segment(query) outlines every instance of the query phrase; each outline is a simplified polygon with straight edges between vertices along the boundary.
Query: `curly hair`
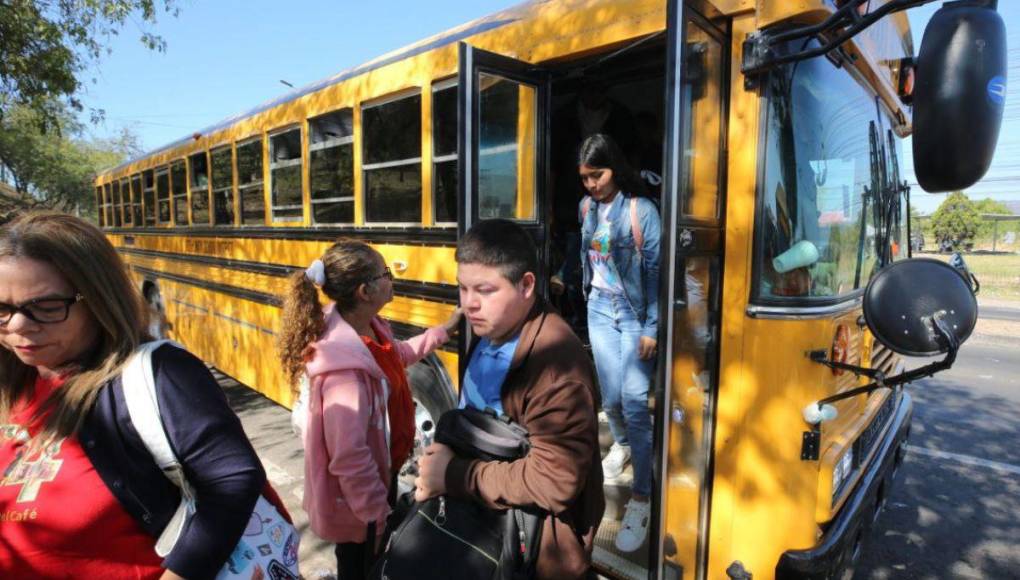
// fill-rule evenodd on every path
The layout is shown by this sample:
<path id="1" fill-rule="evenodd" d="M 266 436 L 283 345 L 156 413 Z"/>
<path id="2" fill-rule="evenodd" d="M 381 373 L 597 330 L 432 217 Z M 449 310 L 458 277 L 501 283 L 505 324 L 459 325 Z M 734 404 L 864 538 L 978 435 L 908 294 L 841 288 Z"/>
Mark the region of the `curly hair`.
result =
<path id="1" fill-rule="evenodd" d="M 305 370 L 306 355 L 309 345 L 320 338 L 326 327 L 317 287 L 307 278 L 304 271 L 298 271 L 291 275 L 289 290 L 284 301 L 282 317 L 282 327 L 278 344 L 279 353 L 286 375 L 292 386 L 296 386 L 300 376 Z M 347 312 L 357 305 L 356 293 L 362 284 L 370 284 L 382 256 L 365 242 L 341 237 L 324 254 L 321 259 L 325 267 L 326 280 L 321 289 L 323 294 L 335 303 L 339 313 Z"/>

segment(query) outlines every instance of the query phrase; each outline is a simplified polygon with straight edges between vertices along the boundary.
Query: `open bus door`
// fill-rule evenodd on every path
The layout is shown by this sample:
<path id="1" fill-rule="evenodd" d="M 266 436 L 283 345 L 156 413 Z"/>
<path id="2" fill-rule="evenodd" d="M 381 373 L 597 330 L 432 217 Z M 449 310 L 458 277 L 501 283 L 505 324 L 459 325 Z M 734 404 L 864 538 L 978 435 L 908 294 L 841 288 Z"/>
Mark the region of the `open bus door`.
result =
<path id="1" fill-rule="evenodd" d="M 549 257 L 546 211 L 549 91 L 549 74 L 545 69 L 529 63 L 479 49 L 465 43 L 459 43 L 458 122 L 459 193 L 461 200 L 458 225 L 458 239 L 476 222 L 487 219 L 502 218 L 514 220 L 530 234 L 539 250 L 539 268 L 548 268 Z M 470 343 L 470 327 L 466 327 L 460 350 L 460 365 L 462 374 L 467 363 L 466 351 Z M 548 297 L 548 272 L 536 272 L 539 292 Z"/>
<path id="2" fill-rule="evenodd" d="M 656 470 L 658 517 L 653 521 L 651 555 L 659 565 L 651 567 L 649 577 L 697 579 L 706 578 L 716 400 L 719 383 L 718 369 L 723 265 L 728 37 L 725 20 L 703 15 L 680 0 L 669 0 L 667 16 L 668 37 L 665 164 L 662 206 L 663 224 L 660 295 L 659 354 L 656 385 Z"/>
<path id="3" fill-rule="evenodd" d="M 514 220 L 531 234 L 540 252 L 539 261 L 543 267 L 547 266 L 548 248 L 545 217 L 546 209 L 549 96 L 549 73 L 535 65 L 483 50 L 461 42 L 458 93 L 458 145 L 460 194 L 463 200 L 463 210 L 460 214 L 458 236 L 463 235 L 475 222 L 486 219 L 501 218 Z M 543 293 L 547 291 L 546 272 L 538 272 L 539 286 Z"/>

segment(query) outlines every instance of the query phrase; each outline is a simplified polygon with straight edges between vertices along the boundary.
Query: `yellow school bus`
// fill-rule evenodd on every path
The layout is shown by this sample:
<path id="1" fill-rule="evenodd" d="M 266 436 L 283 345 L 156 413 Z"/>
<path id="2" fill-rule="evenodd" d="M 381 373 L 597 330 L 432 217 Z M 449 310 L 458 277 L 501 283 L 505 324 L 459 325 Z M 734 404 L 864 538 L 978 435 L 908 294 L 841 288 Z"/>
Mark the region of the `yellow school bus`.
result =
<path id="1" fill-rule="evenodd" d="M 609 132 L 649 179 L 662 219 L 659 358 L 649 406 L 655 425 L 653 516 L 646 545 L 634 553 L 620 553 L 613 543 L 630 482 L 607 481 L 608 508 L 593 553 L 598 572 L 612 578 L 834 578 L 852 568 L 902 459 L 911 416 L 911 399 L 898 387 L 850 391 L 896 371 L 901 358 L 874 340 L 862 313 L 866 285 L 880 268 L 908 255 L 908 191 L 898 173 L 902 139 L 913 131 L 914 45 L 904 8 L 918 0 L 550 0 L 525 3 L 398 50 L 219 123 L 99 175 L 95 183 L 100 222 L 129 265 L 154 313 L 153 333 L 167 333 L 218 368 L 285 407 L 293 398 L 273 351 L 286 275 L 311 263 L 339 235 L 364 239 L 380 251 L 395 274 L 395 300 L 382 311 L 401 337 L 444 321 L 457 304 L 455 246 L 459 235 L 477 220 L 500 217 L 518 220 L 538 240 L 549 276 L 573 257 L 580 189 L 575 158 L 578 142 L 591 131 Z M 454 405 L 466 341 L 455 341 L 410 370 L 420 437 L 427 437 L 438 414 Z M 566 294 L 554 298 L 583 337 L 584 304 L 568 280 Z M 806 405 L 843 394 L 824 419 L 807 420 Z"/>

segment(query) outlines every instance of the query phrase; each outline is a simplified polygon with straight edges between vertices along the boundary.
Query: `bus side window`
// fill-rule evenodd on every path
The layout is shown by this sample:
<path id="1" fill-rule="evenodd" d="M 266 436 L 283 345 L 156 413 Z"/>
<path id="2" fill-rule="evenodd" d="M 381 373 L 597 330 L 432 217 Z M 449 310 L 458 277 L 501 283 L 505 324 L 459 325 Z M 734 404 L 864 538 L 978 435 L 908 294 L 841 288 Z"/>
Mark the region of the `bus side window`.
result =
<path id="1" fill-rule="evenodd" d="M 136 228 L 143 226 L 142 207 L 142 195 L 143 195 L 141 174 L 136 174 L 131 176 L 132 200 L 131 208 L 133 224 Z"/>
<path id="2" fill-rule="evenodd" d="M 420 92 L 377 104 L 365 105 L 362 111 L 363 160 L 362 165 L 365 200 L 365 221 L 370 223 L 421 224 L 422 173 L 421 164 L 421 97 Z"/>
<path id="3" fill-rule="evenodd" d="M 124 178 L 120 180 L 120 186 L 122 198 L 121 200 L 122 204 L 121 209 L 123 216 L 123 222 L 125 227 L 129 227 L 133 225 L 132 203 L 133 195 L 130 188 L 130 182 L 128 178 Z"/>
<path id="4" fill-rule="evenodd" d="M 184 159 L 172 163 L 170 175 L 172 198 L 172 210 L 174 222 L 176 226 L 185 226 L 189 224 L 188 214 L 187 193 L 187 183 L 186 179 L 187 172 Z"/>
<path id="5" fill-rule="evenodd" d="M 212 216 L 214 225 L 234 225 L 233 167 L 232 148 L 229 144 L 210 151 L 211 162 L 210 167 L 210 186 L 212 190 L 213 206 Z"/>
<path id="6" fill-rule="evenodd" d="M 96 200 L 97 216 L 100 227 L 106 227 L 105 210 L 102 186 L 96 186 Z"/>
<path id="7" fill-rule="evenodd" d="M 354 145 L 353 112 L 350 107 L 309 119 L 310 191 L 313 223 L 338 224 L 349 224 L 354 222 L 354 180 L 353 149 Z"/>
<path id="8" fill-rule="evenodd" d="M 241 205 L 241 224 L 246 225 L 265 225 L 265 206 L 263 190 L 263 156 L 262 137 L 253 140 L 237 145 L 237 172 L 238 186 Z"/>
<path id="9" fill-rule="evenodd" d="M 299 221 L 303 218 L 301 128 L 293 128 L 270 135 L 270 152 L 271 212 L 273 222 L 288 222 Z"/>
<path id="10" fill-rule="evenodd" d="M 149 169 L 143 173 L 143 178 L 144 188 L 143 192 L 144 214 L 144 226 L 153 226 L 157 224 L 156 180 L 154 170 Z"/>
<path id="11" fill-rule="evenodd" d="M 210 220 L 208 178 L 208 160 L 206 151 L 202 151 L 189 157 L 189 177 L 191 193 L 191 224 L 196 225 L 208 225 Z"/>
<path id="12" fill-rule="evenodd" d="M 455 225 L 458 220 L 457 193 L 458 185 L 458 113 L 457 109 L 458 91 L 456 83 L 445 82 L 434 85 L 432 104 L 433 163 L 432 167 L 433 199 L 432 203 L 434 223 L 438 225 Z"/>
<path id="13" fill-rule="evenodd" d="M 169 225 L 171 220 L 170 181 L 170 176 L 169 169 L 165 166 L 158 169 L 156 173 L 156 217 L 158 225 Z"/>

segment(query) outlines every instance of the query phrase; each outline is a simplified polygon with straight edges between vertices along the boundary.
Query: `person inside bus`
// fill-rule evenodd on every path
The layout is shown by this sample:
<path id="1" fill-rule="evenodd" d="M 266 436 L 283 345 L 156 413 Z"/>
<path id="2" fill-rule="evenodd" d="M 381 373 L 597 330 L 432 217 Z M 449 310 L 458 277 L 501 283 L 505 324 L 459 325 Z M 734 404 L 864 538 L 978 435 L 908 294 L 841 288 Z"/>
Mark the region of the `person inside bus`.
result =
<path id="1" fill-rule="evenodd" d="M 414 404 L 404 368 L 424 358 L 447 341 L 461 319 L 457 308 L 445 323 L 407 341 L 396 340 L 389 325 L 378 314 L 393 298 L 393 277 L 382 256 L 367 243 L 341 238 L 305 271 L 294 273 L 284 305 L 280 352 L 284 368 L 293 385 L 305 373 L 310 383 L 306 426 L 304 430 L 305 477 L 303 505 L 308 515 L 311 529 L 322 538 L 335 543 L 339 579 L 358 580 L 365 578 L 375 557 L 396 493 L 396 476 L 413 449 L 415 433 Z M 324 309 L 319 301 L 319 290 L 332 301 Z"/>
<path id="2" fill-rule="evenodd" d="M 597 409 L 599 399 L 591 366 L 582 345 L 567 324 L 536 292 L 537 250 L 528 233 L 510 220 L 485 220 L 474 225 L 460 241 L 456 253 L 461 304 L 476 339 L 469 350 L 467 369 L 462 382 L 462 401 L 477 408 L 489 407 L 507 415 L 530 433 L 531 450 L 524 458 L 509 462 L 472 460 L 455 456 L 450 448 L 437 442 L 427 447 L 421 460 L 415 495 L 418 501 L 445 494 L 459 498 L 472 498 L 491 508 L 537 507 L 549 513 L 544 524 L 535 571 L 535 577 L 560 580 L 589 576 L 593 543 L 606 506 L 599 457 Z"/>
<path id="3" fill-rule="evenodd" d="M 7 578 L 185 578 L 212 578 L 223 566 L 239 541 L 267 479 L 261 463 L 216 381 L 202 362 L 179 347 L 163 346 L 153 352 L 154 378 L 164 430 L 196 493 L 196 509 L 170 553 L 162 560 L 154 550 L 157 538 L 180 506 L 180 491 L 163 473 L 140 438 L 128 412 L 120 373 L 138 346 L 149 338 L 143 301 L 115 249 L 99 229 L 73 216 L 51 213 L 27 213 L 0 228 L 0 352 L 0 515 L 0 576 Z"/>
<path id="4" fill-rule="evenodd" d="M 660 219 L 654 202 L 643 196 L 643 184 L 630 166 L 618 145 L 608 135 L 596 134 L 582 142 L 577 163 L 579 174 L 588 194 L 580 203 L 580 216 L 582 236 L 581 253 L 584 292 L 588 299 L 588 329 L 605 411 L 614 443 L 602 463 L 607 480 L 619 477 L 629 461 L 633 468 L 632 495 L 627 504 L 615 545 L 622 552 L 634 552 L 644 543 L 650 518 L 649 498 L 652 490 L 652 424 L 648 406 L 648 396 L 657 348 Z"/>

